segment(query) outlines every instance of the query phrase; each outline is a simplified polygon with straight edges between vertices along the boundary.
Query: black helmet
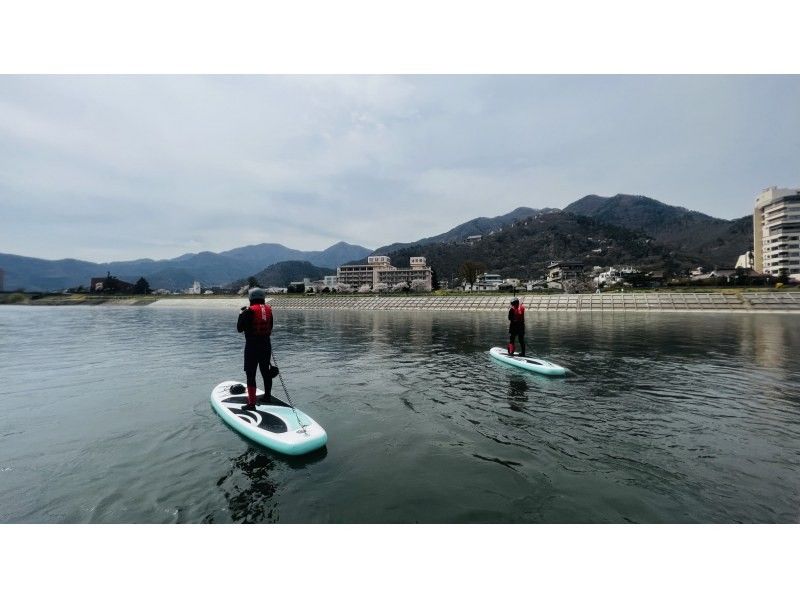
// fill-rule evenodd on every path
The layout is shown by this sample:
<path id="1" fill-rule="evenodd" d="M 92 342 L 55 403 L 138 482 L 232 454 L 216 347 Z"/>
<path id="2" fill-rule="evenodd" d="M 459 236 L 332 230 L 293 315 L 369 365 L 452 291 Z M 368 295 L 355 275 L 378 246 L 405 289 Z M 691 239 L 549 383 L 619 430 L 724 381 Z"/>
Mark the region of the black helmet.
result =
<path id="1" fill-rule="evenodd" d="M 517 304 L 519 303 L 519 299 L 515 297 L 511 300 L 510 304 L 511 302 L 512 306 L 513 304 Z"/>

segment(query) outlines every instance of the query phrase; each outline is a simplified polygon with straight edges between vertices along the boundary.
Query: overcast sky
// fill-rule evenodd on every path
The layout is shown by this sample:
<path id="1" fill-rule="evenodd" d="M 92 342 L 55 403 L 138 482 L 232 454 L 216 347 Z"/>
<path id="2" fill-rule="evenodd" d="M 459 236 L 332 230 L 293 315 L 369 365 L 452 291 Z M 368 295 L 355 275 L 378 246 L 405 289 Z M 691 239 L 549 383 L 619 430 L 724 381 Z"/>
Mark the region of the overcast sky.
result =
<path id="1" fill-rule="evenodd" d="M 767 185 L 800 186 L 800 76 L 686 76 L 321 76 L 162 76 L 0 76 L 0 252 L 54 259 L 68 257 L 98 261 L 141 258 L 167 258 L 204 250 L 218 251 L 268 241 L 303 250 L 321 250 L 340 240 L 371 247 L 438 234 L 474 217 L 500 215 L 520 206 L 561 208 L 586 194 L 637 193 L 727 219 L 751 213 L 755 195 Z"/>

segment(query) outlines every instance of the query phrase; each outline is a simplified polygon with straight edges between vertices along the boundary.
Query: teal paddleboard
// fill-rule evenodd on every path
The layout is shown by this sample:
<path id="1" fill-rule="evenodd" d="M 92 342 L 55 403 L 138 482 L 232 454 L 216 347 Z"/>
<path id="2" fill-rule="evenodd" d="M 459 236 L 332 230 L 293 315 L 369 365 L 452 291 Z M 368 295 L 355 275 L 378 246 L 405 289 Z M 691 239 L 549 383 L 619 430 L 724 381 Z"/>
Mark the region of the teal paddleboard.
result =
<path id="1" fill-rule="evenodd" d="M 271 396 L 270 401 L 264 401 L 264 392 L 258 389 L 259 403 L 254 411 L 242 409 L 247 402 L 247 394 L 231 392 L 245 386 L 241 382 L 227 381 L 219 384 L 211 392 L 211 403 L 214 409 L 229 426 L 247 438 L 263 446 L 286 455 L 298 455 L 305 454 L 323 447 L 327 441 L 327 434 L 319 424 L 306 414 L 285 404 Z"/>
<path id="2" fill-rule="evenodd" d="M 494 347 L 489 350 L 491 357 L 504 363 L 530 371 L 549 376 L 560 376 L 566 374 L 566 368 L 546 360 L 536 357 L 519 356 L 519 352 L 509 356 L 507 348 Z"/>

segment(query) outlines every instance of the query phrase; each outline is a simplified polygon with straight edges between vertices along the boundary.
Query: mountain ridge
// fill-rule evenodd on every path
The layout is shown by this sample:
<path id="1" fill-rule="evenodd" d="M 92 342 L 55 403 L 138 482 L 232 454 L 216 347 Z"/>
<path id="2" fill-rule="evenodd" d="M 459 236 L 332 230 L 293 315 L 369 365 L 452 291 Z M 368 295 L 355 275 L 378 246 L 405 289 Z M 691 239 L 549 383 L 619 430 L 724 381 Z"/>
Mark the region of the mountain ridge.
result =
<path id="1" fill-rule="evenodd" d="M 696 258 L 660 244 L 644 233 L 602 222 L 592 218 L 564 211 L 554 211 L 536 215 L 508 226 L 501 231 L 474 243 L 440 243 L 433 245 L 408 247 L 389 254 L 393 264 L 404 266 L 411 256 L 425 254 L 428 264 L 437 274 L 438 280 L 452 280 L 459 277 L 459 268 L 465 261 L 478 262 L 488 271 L 502 276 L 526 279 L 539 279 L 545 277 L 547 264 L 552 260 L 582 261 L 586 267 L 631 264 L 650 270 L 677 270 L 696 265 Z"/>
<path id="2" fill-rule="evenodd" d="M 287 287 L 290 282 L 302 280 L 307 277 L 313 280 L 318 280 L 323 278 L 324 276 L 336 274 L 336 270 L 331 268 L 318 267 L 305 260 L 290 260 L 276 263 L 269 266 L 253 275 L 261 286 L 266 287 Z M 234 288 L 238 288 L 246 284 L 247 279 L 241 279 L 234 282 L 230 285 Z"/>
<path id="3" fill-rule="evenodd" d="M 739 255 L 752 248 L 752 215 L 728 221 L 678 206 L 673 206 L 645 196 L 618 194 L 614 196 L 586 195 L 563 209 L 519 207 L 501 216 L 474 218 L 438 235 L 407 243 L 395 243 L 372 250 L 341 241 L 322 251 L 303 252 L 273 242 L 240 247 L 218 253 L 210 252 L 189 253 L 167 260 L 140 259 L 123 262 L 96 263 L 74 259 L 48 260 L 0 253 L 0 265 L 6 272 L 6 289 L 55 290 L 88 284 L 90 277 L 103 276 L 108 271 L 120 278 L 132 282 L 140 276 L 147 278 L 152 288 L 186 288 L 194 279 L 208 285 L 228 285 L 281 262 L 308 262 L 312 267 L 332 269 L 339 265 L 360 262 L 372 254 L 390 255 L 399 265 L 412 255 L 429 255 L 429 264 L 446 276 L 456 268 L 452 263 L 459 256 L 465 260 L 489 247 L 486 243 L 497 239 L 522 224 L 528 226 L 541 217 L 550 227 L 537 242 L 528 240 L 529 251 L 536 252 L 550 247 L 548 259 L 571 259 L 587 247 L 578 237 L 602 234 L 617 235 L 620 247 L 603 255 L 625 261 L 646 256 L 652 266 L 665 268 L 695 266 L 732 267 Z M 540 275 L 542 259 L 534 252 L 526 264 L 518 261 L 513 251 L 504 257 L 511 266 L 502 266 L 499 257 L 505 252 L 496 249 L 483 257 L 509 275 L 514 263 L 520 268 L 516 275 L 532 272 L 531 264 L 538 263 L 536 276 Z M 630 238 L 641 238 L 658 250 L 644 255 L 630 243 Z M 483 235 L 482 240 L 468 245 L 464 240 L 471 235 Z M 558 218 L 555 214 L 570 214 L 585 220 Z M 597 255 L 589 254 L 590 261 L 602 265 Z M 658 251 L 662 256 L 660 261 L 653 258 Z M 564 226 L 562 233 L 550 229 Z M 553 253 L 558 246 L 563 254 Z"/>
<path id="4" fill-rule="evenodd" d="M 23 288 L 35 291 L 49 291 L 81 286 L 88 287 L 91 278 L 103 276 L 108 272 L 121 279 L 133 282 L 140 277 L 146 277 L 152 289 L 163 288 L 174 290 L 188 287 L 196 279 L 207 285 L 226 285 L 237 279 L 244 278 L 275 263 L 292 260 L 309 261 L 313 265 L 326 268 L 369 255 L 370 249 L 341 241 L 322 251 L 306 251 L 296 250 L 277 244 L 267 243 L 233 249 L 218 253 L 207 251 L 183 254 L 175 258 L 160 260 L 147 258 L 125 261 L 99 263 L 69 258 L 55 260 L 0 253 L 0 266 L 5 272 L 5 289 Z M 257 248 L 249 253 L 248 248 Z"/>
<path id="5" fill-rule="evenodd" d="M 732 220 L 721 219 L 683 207 L 670 205 L 645 196 L 637 195 L 618 194 L 611 197 L 588 195 L 568 205 L 564 211 L 594 218 L 602 222 L 645 232 L 658 242 L 673 247 L 678 251 L 695 255 L 705 261 L 705 265 L 721 267 L 733 267 L 739 255 L 753 247 L 752 216 L 748 215 Z"/>
<path id="6" fill-rule="evenodd" d="M 402 243 L 395 243 L 376 249 L 373 254 L 384 254 L 389 253 L 413 246 L 423 246 L 441 242 L 464 240 L 467 236 L 487 234 L 517 220 L 525 219 L 538 213 L 549 211 L 553 208 L 532 208 L 521 206 L 506 214 L 494 217 L 478 217 L 456 226 L 444 233 L 412 242 Z"/>

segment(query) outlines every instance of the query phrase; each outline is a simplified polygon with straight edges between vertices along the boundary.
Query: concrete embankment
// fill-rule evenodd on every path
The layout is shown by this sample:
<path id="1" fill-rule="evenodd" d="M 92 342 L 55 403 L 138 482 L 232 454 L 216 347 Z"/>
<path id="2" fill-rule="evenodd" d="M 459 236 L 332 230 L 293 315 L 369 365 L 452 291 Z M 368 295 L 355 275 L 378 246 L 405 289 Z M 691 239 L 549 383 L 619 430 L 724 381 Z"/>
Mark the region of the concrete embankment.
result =
<path id="1" fill-rule="evenodd" d="M 742 292 L 708 293 L 676 292 L 577 294 L 557 294 L 547 295 L 525 294 L 518 296 L 529 311 L 616 312 L 731 312 L 750 313 L 763 312 L 800 314 L 800 292 L 785 291 L 781 292 Z M 339 295 L 307 296 L 289 295 L 274 295 L 267 299 L 272 305 L 280 309 L 327 310 L 436 311 L 495 311 L 507 308 L 512 295 Z M 247 298 L 226 296 L 182 297 L 96 297 L 84 295 L 63 296 L 51 295 L 43 297 L 22 296 L 6 303 L 29 305 L 113 305 L 164 307 L 223 308 L 237 309 L 247 304 Z"/>
<path id="2" fill-rule="evenodd" d="M 529 311 L 617 312 L 735 312 L 750 313 L 759 312 L 800 313 L 800 292 L 688 293 L 608 293 L 600 294 L 518 295 Z M 508 307 L 512 295 L 439 296 L 431 295 L 391 296 L 331 295 L 304 296 L 278 295 L 269 297 L 269 304 L 281 309 L 332 310 L 463 311 L 497 311 Z M 187 306 L 210 307 L 233 307 L 247 304 L 245 298 L 161 299 L 153 307 Z"/>

